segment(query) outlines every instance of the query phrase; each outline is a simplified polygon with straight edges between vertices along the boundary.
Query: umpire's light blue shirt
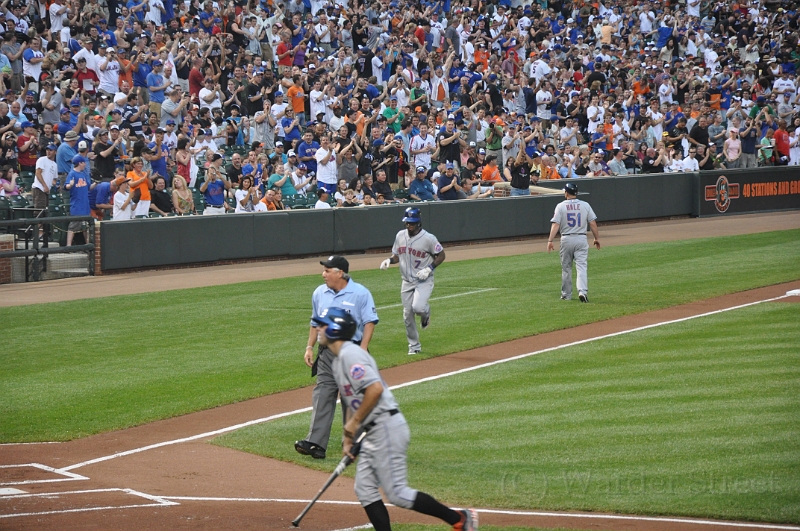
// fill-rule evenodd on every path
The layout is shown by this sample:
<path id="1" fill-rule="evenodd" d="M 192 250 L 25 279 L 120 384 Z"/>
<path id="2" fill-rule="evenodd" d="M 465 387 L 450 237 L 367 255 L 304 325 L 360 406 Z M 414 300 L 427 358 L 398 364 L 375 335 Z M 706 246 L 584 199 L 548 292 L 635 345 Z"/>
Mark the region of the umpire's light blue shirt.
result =
<path id="1" fill-rule="evenodd" d="M 337 292 L 323 284 L 316 289 L 312 296 L 312 317 L 319 317 L 322 311 L 332 307 L 340 307 L 352 315 L 358 324 L 358 328 L 352 340 L 359 343 L 363 336 L 364 325 L 368 323 L 378 323 L 379 321 L 372 295 L 367 288 L 351 279 L 343 289 Z M 314 326 L 313 319 L 309 325 Z"/>

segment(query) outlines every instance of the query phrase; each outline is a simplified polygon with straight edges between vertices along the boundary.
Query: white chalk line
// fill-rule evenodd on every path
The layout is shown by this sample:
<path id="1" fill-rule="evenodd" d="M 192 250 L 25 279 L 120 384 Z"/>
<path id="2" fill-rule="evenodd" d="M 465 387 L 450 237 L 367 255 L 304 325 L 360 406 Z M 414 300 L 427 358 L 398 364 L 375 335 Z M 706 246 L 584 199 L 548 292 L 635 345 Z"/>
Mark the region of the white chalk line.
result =
<path id="1" fill-rule="evenodd" d="M 364 529 L 371 529 L 374 527 L 370 524 L 367 524 L 363 525 L 346 528 L 340 529 L 334 531 L 354 531 Z"/>
<path id="2" fill-rule="evenodd" d="M 488 509 L 475 509 L 478 513 L 520 516 L 553 517 L 641 521 L 664 522 L 703 525 L 711 525 L 740 528 L 771 529 L 798 531 L 800 527 L 788 525 L 735 522 L 731 522 L 702 519 L 666 517 L 656 517 L 604 514 L 575 513 Z M 190 501 L 254 502 L 267 503 L 279 503 L 306 504 L 311 500 L 268 498 L 209 497 L 169 496 L 161 496 L 167 500 Z M 317 504 L 338 505 L 360 505 L 359 501 L 317 500 Z M 364 526 L 353 527 L 348 529 L 365 529 L 372 526 L 368 524 Z"/>
<path id="3" fill-rule="evenodd" d="M 67 509 L 22 513 L 4 514 L 0 514 L 0 518 L 12 518 L 30 516 L 37 516 L 97 511 L 105 510 L 122 509 L 146 507 L 166 507 L 180 504 L 162 497 L 144 493 L 132 489 L 124 488 L 107 488 L 105 489 L 93 489 L 72 491 L 28 494 L 19 494 L 4 496 L 0 496 L 0 500 L 10 499 L 33 498 L 58 498 L 66 495 L 85 494 L 91 494 L 111 492 L 121 492 L 146 499 L 155 503 L 132 504 L 113 506 L 87 507 L 72 509 Z"/>
<path id="4" fill-rule="evenodd" d="M 24 463 L 26 464 L 0 465 L 0 469 L 7 468 L 17 468 L 32 467 L 52 473 L 61 475 L 67 477 L 54 479 L 16 481 L 10 482 L 0 482 L 1 486 L 36 484 L 83 480 L 88 480 L 89 478 L 78 474 L 37 463 Z"/>
<path id="5" fill-rule="evenodd" d="M 661 322 L 594 337 L 511 357 L 408 382 L 389 387 L 393 390 L 419 384 L 518 360 L 549 352 L 645 330 L 705 317 L 785 298 L 789 295 L 780 296 L 703 313 L 692 316 Z M 153 449 L 212 437 L 250 426 L 259 424 L 286 417 L 311 411 L 311 406 L 282 413 L 195 435 L 178 439 L 156 443 L 143 447 L 121 452 L 98 458 L 78 463 L 59 469 L 61 471 L 68 471 L 109 460 L 134 454 Z"/>
<path id="6" fill-rule="evenodd" d="M 434 301 L 447 299 L 469 295 L 476 294 L 498 290 L 500 288 L 486 288 L 484 289 L 476 290 L 467 292 L 449 295 L 438 297 L 430 298 L 429 301 Z M 388 305 L 376 308 L 377 310 L 381 310 L 398 307 L 402 307 L 402 303 Z"/>

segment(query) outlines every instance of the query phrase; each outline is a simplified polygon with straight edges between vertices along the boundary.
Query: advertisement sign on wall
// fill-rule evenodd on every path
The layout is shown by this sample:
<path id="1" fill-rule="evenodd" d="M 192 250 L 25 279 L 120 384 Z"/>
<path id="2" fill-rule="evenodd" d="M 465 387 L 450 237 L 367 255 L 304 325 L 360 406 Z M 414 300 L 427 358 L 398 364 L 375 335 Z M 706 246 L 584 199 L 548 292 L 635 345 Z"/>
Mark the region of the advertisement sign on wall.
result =
<path id="1" fill-rule="evenodd" d="M 700 172 L 700 195 L 699 216 L 706 216 L 752 212 L 794 209 L 800 208 L 800 168 L 788 168 L 767 167 L 756 170 L 719 172 Z"/>

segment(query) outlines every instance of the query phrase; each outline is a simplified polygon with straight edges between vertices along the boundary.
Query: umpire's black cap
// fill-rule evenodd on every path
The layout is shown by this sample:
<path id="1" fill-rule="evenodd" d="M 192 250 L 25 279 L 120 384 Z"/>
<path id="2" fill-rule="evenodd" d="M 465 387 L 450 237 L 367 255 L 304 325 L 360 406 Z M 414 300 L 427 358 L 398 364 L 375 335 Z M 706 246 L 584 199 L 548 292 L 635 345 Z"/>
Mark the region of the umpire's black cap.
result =
<path id="1" fill-rule="evenodd" d="M 578 188 L 576 184 L 572 183 L 566 183 L 563 189 L 565 191 L 571 195 L 573 195 L 577 196 L 578 192 Z"/>
<path id="2" fill-rule="evenodd" d="M 333 255 L 328 257 L 327 261 L 320 261 L 320 264 L 327 268 L 339 269 L 346 273 L 350 272 L 349 271 L 349 263 L 343 256 Z"/>

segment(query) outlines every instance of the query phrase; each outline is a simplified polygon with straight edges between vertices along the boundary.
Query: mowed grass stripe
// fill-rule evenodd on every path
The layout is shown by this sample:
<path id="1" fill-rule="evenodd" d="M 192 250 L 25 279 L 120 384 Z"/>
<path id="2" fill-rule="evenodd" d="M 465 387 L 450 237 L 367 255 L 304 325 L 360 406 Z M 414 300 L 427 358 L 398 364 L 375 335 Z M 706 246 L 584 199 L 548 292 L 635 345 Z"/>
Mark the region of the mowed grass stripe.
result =
<path id="1" fill-rule="evenodd" d="M 317 275 L 268 281 L 0 309 L 0 317 L 8 333 L 0 357 L 0 442 L 64 440 L 170 417 L 311 384 L 313 380 L 301 360 L 308 332 L 311 292 L 322 281 Z M 424 358 L 728 293 L 800 278 L 800 230 L 753 235 L 608 248 L 590 253 L 590 305 L 559 301 L 560 269 L 558 254 L 526 255 L 447 263 L 437 268 L 435 298 L 480 290 L 494 290 L 433 302 L 433 325 L 423 333 Z M 382 368 L 419 360 L 408 356 L 400 306 L 380 311 L 381 322 L 370 348 Z M 357 271 L 353 277 L 372 291 L 377 307 L 399 303 L 399 274 L 396 268 L 389 271 Z M 308 315 L 284 308 L 299 308 L 306 304 Z"/>
<path id="2" fill-rule="evenodd" d="M 410 484 L 457 505 L 517 509 L 599 511 L 633 514 L 672 515 L 793 523 L 800 522 L 800 323 L 797 304 L 768 303 L 551 352 L 394 391 L 413 431 L 409 458 Z M 294 452 L 291 442 L 307 430 L 309 415 L 300 415 L 225 435 L 214 442 L 324 470 L 332 465 L 303 459 Z M 337 447 L 341 423 L 335 420 L 331 446 Z"/>

